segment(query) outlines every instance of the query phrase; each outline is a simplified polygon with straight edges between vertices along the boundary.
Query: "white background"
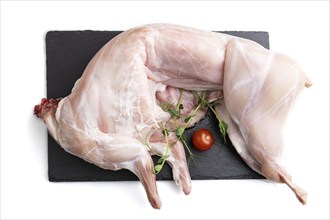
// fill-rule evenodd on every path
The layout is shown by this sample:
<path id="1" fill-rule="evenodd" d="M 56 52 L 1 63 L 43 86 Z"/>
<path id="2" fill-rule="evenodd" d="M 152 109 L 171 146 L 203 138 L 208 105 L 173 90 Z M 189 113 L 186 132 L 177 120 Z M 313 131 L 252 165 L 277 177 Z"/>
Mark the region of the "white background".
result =
<path id="1" fill-rule="evenodd" d="M 329 5 L 329 1 L 277 2 L 185 2 L 102 2 L 83 1 L 35 2 L 1 1 L 1 211 L 1 219 L 64 219 L 157 218 L 219 218 L 303 219 L 329 219 Z M 161 210 L 155 210 L 148 204 L 143 187 L 139 182 L 120 182 L 50 183 L 47 178 L 47 152 L 46 129 L 41 121 L 32 116 L 33 107 L 46 95 L 45 78 L 45 33 L 50 30 L 124 30 L 141 24 L 163 22 L 187 25 L 208 30 L 247 30 L 268 31 L 270 35 L 270 45 L 273 50 L 285 53 L 299 61 L 314 83 L 312 88 L 304 90 L 290 116 L 285 129 L 285 139 L 286 147 L 283 153 L 283 162 L 296 183 L 309 192 L 307 206 L 301 205 L 287 186 L 263 180 L 246 180 L 192 181 L 192 193 L 187 197 L 171 182 L 158 182 L 158 188 L 163 205 Z"/>

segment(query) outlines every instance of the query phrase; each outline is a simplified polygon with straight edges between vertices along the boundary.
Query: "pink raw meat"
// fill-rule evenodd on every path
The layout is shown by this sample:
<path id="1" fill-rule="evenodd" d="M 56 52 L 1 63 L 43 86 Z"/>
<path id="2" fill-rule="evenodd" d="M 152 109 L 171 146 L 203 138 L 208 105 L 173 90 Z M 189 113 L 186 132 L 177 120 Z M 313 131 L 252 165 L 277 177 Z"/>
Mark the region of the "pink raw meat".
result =
<path id="1" fill-rule="evenodd" d="M 198 104 L 198 100 L 191 91 L 206 92 L 206 99 L 210 101 L 221 98 L 221 103 L 215 109 L 228 125 L 228 135 L 239 154 L 250 167 L 270 180 L 287 183 L 302 203 L 306 203 L 306 193 L 292 182 L 290 177 L 276 161 L 278 155 L 282 146 L 281 137 L 282 128 L 289 111 L 297 96 L 304 86 L 309 87 L 311 83 L 296 62 L 284 55 L 270 51 L 252 41 L 228 35 L 179 26 L 163 24 L 156 24 L 134 28 L 122 33 L 106 44 L 89 63 L 80 79 L 76 82 L 71 94 L 61 99 L 43 100 L 41 104 L 35 107 L 35 114 L 44 121 L 51 135 L 66 151 L 102 168 L 111 170 L 128 169 L 138 176 L 146 191 L 149 201 L 154 208 L 160 208 L 161 204 L 157 190 L 156 179 L 152 171 L 154 165 L 150 154 L 165 154 L 166 142 L 163 133 L 163 125 L 169 128 L 174 126 L 170 114 L 160 107 L 161 103 L 166 102 L 174 106 L 178 103 L 180 89 L 184 91 L 182 95 L 183 115 L 189 115 Z M 166 160 L 172 168 L 174 181 L 183 188 L 185 195 L 191 192 L 191 181 L 182 144 L 175 135 L 170 134 L 169 140 L 176 143 L 169 149 L 169 156 Z M 200 108 L 189 125 L 193 125 L 205 117 L 206 109 Z"/>

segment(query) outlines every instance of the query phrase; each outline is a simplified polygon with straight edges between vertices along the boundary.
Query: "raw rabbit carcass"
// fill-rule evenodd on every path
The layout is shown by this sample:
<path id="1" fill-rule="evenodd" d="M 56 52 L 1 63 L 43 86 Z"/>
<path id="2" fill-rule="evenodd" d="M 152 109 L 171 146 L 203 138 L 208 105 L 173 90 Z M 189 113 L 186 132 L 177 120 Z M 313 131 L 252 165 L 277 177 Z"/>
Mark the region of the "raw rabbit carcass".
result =
<path id="1" fill-rule="evenodd" d="M 185 194 L 189 194 L 191 190 L 191 181 L 187 165 L 184 147 L 174 134 L 164 138 L 163 128 L 173 126 L 173 121 L 170 114 L 161 108 L 161 103 L 169 103 L 175 106 L 179 101 L 183 104 L 182 115 L 190 115 L 198 104 L 198 100 L 193 92 L 206 94 L 205 99 L 213 101 L 223 96 L 215 110 L 228 125 L 228 135 L 239 154 L 252 169 L 271 180 L 288 184 L 302 203 L 306 203 L 306 193 L 292 182 L 290 177 L 276 160 L 282 146 L 281 137 L 282 128 L 289 111 L 297 96 L 304 86 L 309 87 L 311 83 L 295 62 L 284 55 L 270 51 L 252 41 L 228 35 L 179 26 L 163 24 L 154 24 L 131 29 L 120 34 L 106 44 L 89 63 L 81 77 L 75 84 L 71 94 L 61 99 L 43 99 L 40 105 L 35 106 L 35 114 L 44 121 L 51 135 L 66 151 L 102 168 L 111 170 L 128 169 L 138 176 L 146 191 L 149 201 L 154 208 L 160 208 L 161 204 L 157 190 L 156 179 L 153 170 L 152 154 L 164 155 L 166 151 L 166 139 L 174 144 L 169 148 L 168 157 L 165 158 L 172 168 L 174 181 L 181 186 Z M 199 108 L 188 126 L 192 126 L 205 116 L 206 108 Z M 182 90 L 185 91 L 182 96 L 179 95 Z"/>

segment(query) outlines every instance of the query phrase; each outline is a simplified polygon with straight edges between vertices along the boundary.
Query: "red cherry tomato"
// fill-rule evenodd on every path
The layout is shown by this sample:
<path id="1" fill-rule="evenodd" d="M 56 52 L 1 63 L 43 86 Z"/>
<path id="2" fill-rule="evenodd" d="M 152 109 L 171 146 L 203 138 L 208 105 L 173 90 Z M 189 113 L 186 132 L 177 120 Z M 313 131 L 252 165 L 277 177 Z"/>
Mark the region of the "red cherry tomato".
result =
<path id="1" fill-rule="evenodd" d="M 212 134 L 209 130 L 205 129 L 200 129 L 196 131 L 195 131 L 192 137 L 192 142 L 194 147 L 199 150 L 204 151 L 209 149 L 212 147 L 214 140 L 214 138 Z"/>

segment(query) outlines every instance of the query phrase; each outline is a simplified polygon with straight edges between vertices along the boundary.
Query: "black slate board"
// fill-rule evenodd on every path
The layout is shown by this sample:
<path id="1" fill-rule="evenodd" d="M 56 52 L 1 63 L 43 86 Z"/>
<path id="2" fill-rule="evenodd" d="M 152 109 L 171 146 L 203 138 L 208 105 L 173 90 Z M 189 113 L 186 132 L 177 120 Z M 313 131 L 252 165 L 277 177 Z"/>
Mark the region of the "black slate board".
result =
<path id="1" fill-rule="evenodd" d="M 76 80 L 80 77 L 89 61 L 104 44 L 122 31 L 49 31 L 46 36 L 47 78 L 47 98 L 55 98 L 67 96 L 71 91 Z M 192 179 L 259 179 L 263 177 L 250 169 L 243 161 L 237 153 L 227 137 L 227 144 L 219 134 L 215 116 L 210 112 L 208 112 L 206 118 L 193 128 L 186 131 L 186 139 L 189 145 L 193 131 L 201 127 L 208 128 L 215 135 L 215 145 L 209 150 L 204 152 L 196 151 L 191 147 L 194 154 L 198 155 L 189 164 L 189 169 Z M 137 180 L 137 177 L 129 171 L 125 170 L 116 171 L 104 170 L 64 151 L 54 140 L 49 134 L 48 137 L 48 168 L 49 180 L 54 182 L 65 181 L 114 181 Z M 269 36 L 267 32 L 242 32 L 238 31 L 230 32 L 225 33 L 253 40 L 269 49 Z M 157 180 L 172 180 L 172 175 L 170 167 L 167 164 L 157 176 Z"/>

